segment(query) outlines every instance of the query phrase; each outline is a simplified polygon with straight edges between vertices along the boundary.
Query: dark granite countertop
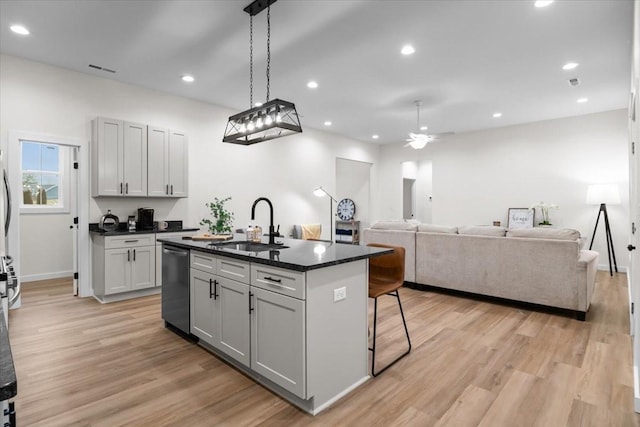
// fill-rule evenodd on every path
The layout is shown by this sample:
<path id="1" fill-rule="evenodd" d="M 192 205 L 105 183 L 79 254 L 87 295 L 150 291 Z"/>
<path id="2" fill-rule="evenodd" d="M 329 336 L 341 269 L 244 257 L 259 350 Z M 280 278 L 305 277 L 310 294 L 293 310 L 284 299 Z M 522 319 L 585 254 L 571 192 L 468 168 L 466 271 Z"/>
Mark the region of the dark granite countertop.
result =
<path id="1" fill-rule="evenodd" d="M 7 326 L 5 323 L 3 310 L 0 305 L 0 401 L 7 400 L 17 395 L 17 380 L 10 346 Z"/>
<path id="2" fill-rule="evenodd" d="M 198 231 L 199 227 L 183 227 L 182 221 L 167 221 L 168 225 L 166 229 L 159 230 L 157 225 L 158 221 L 154 222 L 154 228 L 149 230 L 144 230 L 128 231 L 126 222 L 120 223 L 118 229 L 113 231 L 105 231 L 100 229 L 98 223 L 89 223 L 89 231 L 104 236 L 114 236 L 121 235 L 140 234 L 163 233 L 190 231 Z"/>
<path id="3" fill-rule="evenodd" d="M 298 271 L 307 271 L 373 257 L 393 251 L 390 249 L 369 247 L 365 246 L 341 244 L 327 242 L 277 238 L 278 243 L 282 240 L 284 248 L 260 252 L 246 252 L 217 246 L 209 241 L 194 241 L 189 239 L 175 238 L 165 238 L 159 237 L 158 241 L 185 249 L 191 249 L 267 265 Z M 246 237 L 242 234 L 235 234 L 233 241 L 244 241 Z M 267 239 L 263 238 L 262 242 L 266 243 Z"/>

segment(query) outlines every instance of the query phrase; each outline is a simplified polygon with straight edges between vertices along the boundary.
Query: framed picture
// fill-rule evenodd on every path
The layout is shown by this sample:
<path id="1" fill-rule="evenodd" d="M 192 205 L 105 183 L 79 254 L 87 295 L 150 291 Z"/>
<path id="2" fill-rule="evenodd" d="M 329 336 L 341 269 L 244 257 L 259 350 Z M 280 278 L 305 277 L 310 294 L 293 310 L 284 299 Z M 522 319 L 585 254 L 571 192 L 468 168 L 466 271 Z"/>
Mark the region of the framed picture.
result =
<path id="1" fill-rule="evenodd" d="M 533 228 L 534 224 L 535 209 L 526 208 L 508 208 L 508 228 Z"/>

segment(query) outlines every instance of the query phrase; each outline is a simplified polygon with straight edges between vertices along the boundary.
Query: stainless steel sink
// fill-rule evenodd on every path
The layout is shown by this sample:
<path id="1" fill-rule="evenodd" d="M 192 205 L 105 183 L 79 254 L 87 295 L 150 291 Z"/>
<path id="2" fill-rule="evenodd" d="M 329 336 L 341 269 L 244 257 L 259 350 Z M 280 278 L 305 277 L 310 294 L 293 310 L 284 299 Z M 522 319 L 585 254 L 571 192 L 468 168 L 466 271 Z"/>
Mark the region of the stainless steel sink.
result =
<path id="1" fill-rule="evenodd" d="M 259 252 L 275 250 L 284 249 L 289 248 L 287 246 L 246 241 L 232 241 L 228 242 L 215 243 L 211 245 L 214 247 L 227 250 L 233 250 L 245 252 Z"/>

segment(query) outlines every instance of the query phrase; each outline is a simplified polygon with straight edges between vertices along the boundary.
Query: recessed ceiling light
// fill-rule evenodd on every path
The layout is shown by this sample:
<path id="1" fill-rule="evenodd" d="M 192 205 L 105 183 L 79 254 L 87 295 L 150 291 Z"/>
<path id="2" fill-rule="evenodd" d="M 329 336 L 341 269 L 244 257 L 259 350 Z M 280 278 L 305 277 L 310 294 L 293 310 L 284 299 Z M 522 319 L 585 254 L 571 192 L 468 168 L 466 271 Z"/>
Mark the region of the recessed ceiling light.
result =
<path id="1" fill-rule="evenodd" d="M 565 70 L 572 70 L 576 68 L 579 64 L 577 63 L 570 62 L 563 65 L 562 69 Z"/>
<path id="2" fill-rule="evenodd" d="M 494 118 L 498 118 L 502 116 L 502 113 L 498 112 L 497 112 L 492 115 Z"/>
<path id="3" fill-rule="evenodd" d="M 428 127 L 426 126 L 422 126 L 421 125 L 420 130 L 424 131 L 428 129 Z"/>
<path id="4" fill-rule="evenodd" d="M 332 124 L 332 122 L 330 121 L 325 121 L 324 124 L 326 126 L 331 126 Z"/>
<path id="5" fill-rule="evenodd" d="M 414 53 L 415 53 L 415 48 L 411 45 L 406 45 L 402 47 L 401 52 L 404 55 L 410 55 Z"/>
<path id="6" fill-rule="evenodd" d="M 554 2 L 554 0 L 536 0 L 534 4 L 535 7 L 540 8 L 548 6 Z"/>
<path id="7" fill-rule="evenodd" d="M 307 83 L 307 87 L 313 89 L 318 88 L 318 83 L 315 81 L 310 81 Z"/>
<path id="8" fill-rule="evenodd" d="M 578 100 L 577 98 L 577 103 L 584 103 L 588 102 L 588 98 L 579 98 Z"/>
<path id="9" fill-rule="evenodd" d="M 184 75 L 180 78 L 185 82 L 190 83 L 195 81 L 194 77 L 190 75 Z"/>
<path id="10" fill-rule="evenodd" d="M 372 139 L 379 139 L 379 135 L 375 134 L 373 136 L 372 134 Z"/>
<path id="11" fill-rule="evenodd" d="M 12 32 L 22 35 L 28 35 L 30 34 L 29 30 L 25 27 L 21 25 L 14 25 L 10 26 L 10 28 Z"/>

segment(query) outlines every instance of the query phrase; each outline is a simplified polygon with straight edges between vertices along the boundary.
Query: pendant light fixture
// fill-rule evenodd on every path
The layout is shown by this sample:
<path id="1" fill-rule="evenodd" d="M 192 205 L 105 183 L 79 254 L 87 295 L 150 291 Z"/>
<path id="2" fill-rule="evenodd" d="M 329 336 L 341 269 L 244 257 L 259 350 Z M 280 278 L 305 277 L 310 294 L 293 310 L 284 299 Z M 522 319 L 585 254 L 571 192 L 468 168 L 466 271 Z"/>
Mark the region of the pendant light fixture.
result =
<path id="1" fill-rule="evenodd" d="M 270 6 L 277 0 L 256 0 L 244 9 L 250 16 L 250 109 L 244 111 L 229 117 L 223 140 L 223 142 L 245 145 L 250 145 L 264 141 L 302 132 L 298 115 L 294 104 L 290 102 L 279 99 L 270 100 L 270 34 Z M 265 9 L 267 9 L 267 63 L 266 74 L 267 80 L 266 97 L 267 101 L 259 106 L 254 106 L 253 99 L 253 17 Z"/>

